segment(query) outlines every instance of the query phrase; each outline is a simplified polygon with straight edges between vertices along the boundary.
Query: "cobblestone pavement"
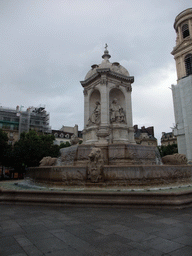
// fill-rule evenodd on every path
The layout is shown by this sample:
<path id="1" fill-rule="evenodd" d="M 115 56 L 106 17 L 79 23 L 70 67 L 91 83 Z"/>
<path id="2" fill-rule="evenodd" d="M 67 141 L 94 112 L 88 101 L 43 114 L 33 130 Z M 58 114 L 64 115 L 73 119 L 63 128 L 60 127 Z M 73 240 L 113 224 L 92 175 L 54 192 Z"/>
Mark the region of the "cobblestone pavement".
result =
<path id="1" fill-rule="evenodd" d="M 158 255 L 188 256 L 192 256 L 192 209 L 190 208 L 180 210 L 144 209 L 129 209 L 107 208 L 80 208 L 65 206 L 61 207 L 51 206 L 8 205 L 7 205 L 0 205 L 0 256 L 25 256 L 27 255 L 66 256 L 70 255 L 75 256 L 83 255 L 88 256 L 96 255 L 103 256 L 111 256 L 116 255 L 121 256 L 126 255 L 131 256 Z"/>

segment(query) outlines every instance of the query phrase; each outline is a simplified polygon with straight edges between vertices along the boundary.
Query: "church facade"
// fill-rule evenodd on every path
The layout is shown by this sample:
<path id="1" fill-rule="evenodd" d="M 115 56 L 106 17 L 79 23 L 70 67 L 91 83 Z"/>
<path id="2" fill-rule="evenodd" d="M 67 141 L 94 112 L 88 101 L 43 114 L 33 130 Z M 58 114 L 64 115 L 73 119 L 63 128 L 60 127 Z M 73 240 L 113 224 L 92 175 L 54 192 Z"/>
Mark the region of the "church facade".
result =
<path id="1" fill-rule="evenodd" d="M 188 8 L 190 9 L 185 10 L 176 16 L 174 24 L 174 28 L 177 34 L 176 45 L 172 51 L 176 64 L 177 76 L 178 80 L 176 85 L 172 85 L 173 102 L 174 106 L 175 122 L 174 135 L 177 135 L 178 149 L 179 153 L 185 154 L 190 163 L 192 160 L 192 8 Z"/>

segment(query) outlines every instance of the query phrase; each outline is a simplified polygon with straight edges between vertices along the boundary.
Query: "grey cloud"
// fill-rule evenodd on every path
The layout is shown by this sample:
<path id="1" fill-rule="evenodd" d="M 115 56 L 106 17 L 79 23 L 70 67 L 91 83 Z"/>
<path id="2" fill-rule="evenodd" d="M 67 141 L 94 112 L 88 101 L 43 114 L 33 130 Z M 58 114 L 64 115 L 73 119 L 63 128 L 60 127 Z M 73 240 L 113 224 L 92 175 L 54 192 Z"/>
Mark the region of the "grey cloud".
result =
<path id="1" fill-rule="evenodd" d="M 79 82 L 84 79 L 92 64 L 97 64 L 101 63 L 105 43 L 108 43 L 112 61 L 118 61 L 127 68 L 131 75 L 135 76 L 135 82 L 133 86 L 133 111 L 134 123 L 141 125 L 155 125 L 155 135 L 159 138 L 162 131 L 169 131 L 174 121 L 171 94 L 166 89 L 171 85 L 165 83 L 175 83 L 176 77 L 175 72 L 167 67 L 175 65 L 173 57 L 170 53 L 175 43 L 175 32 L 173 28 L 174 19 L 178 13 L 191 6 L 191 0 L 161 1 L 142 0 L 128 1 L 124 0 L 114 1 L 109 0 L 103 1 L 99 0 L 65 1 L 56 0 L 50 1 L 16 0 L 0 1 L 0 29 L 1 33 L 0 42 L 1 46 L 0 51 L 0 80 L 1 90 L 0 101 L 1 105 L 13 107 L 20 105 L 26 106 L 44 104 L 51 115 L 51 126 L 57 130 L 62 124 L 69 125 L 79 124 L 83 129 L 83 89 Z M 154 97 L 157 101 L 151 101 L 151 94 L 146 92 L 144 100 L 145 108 L 139 103 L 140 95 L 145 90 L 154 90 Z M 162 99 L 158 100 L 158 92 L 161 83 L 167 96 Z M 161 107 L 161 115 L 155 112 Z M 167 104 L 162 100 L 168 100 Z M 153 110 L 150 104 L 154 104 Z M 163 107 L 167 106 L 168 110 Z"/>

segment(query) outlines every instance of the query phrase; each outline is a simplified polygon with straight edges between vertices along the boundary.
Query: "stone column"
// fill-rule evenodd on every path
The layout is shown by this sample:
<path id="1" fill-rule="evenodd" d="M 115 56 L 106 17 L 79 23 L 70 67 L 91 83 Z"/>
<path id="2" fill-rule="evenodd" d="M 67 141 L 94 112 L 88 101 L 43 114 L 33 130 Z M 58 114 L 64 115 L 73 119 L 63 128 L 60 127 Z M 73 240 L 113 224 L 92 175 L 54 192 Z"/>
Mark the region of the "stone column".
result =
<path id="1" fill-rule="evenodd" d="M 192 19 L 189 19 L 189 28 L 190 38 L 192 38 Z"/>
<path id="2" fill-rule="evenodd" d="M 132 108 L 131 91 L 131 87 L 129 87 L 127 88 L 128 92 L 126 94 L 126 114 L 128 129 L 128 135 L 129 143 L 135 144 L 134 135 L 134 131 L 132 117 Z"/>
<path id="3" fill-rule="evenodd" d="M 185 63 L 185 55 L 183 55 L 179 58 L 181 58 L 181 78 L 185 76 L 186 76 L 186 72 Z"/>
<path id="4" fill-rule="evenodd" d="M 177 79 L 180 79 L 181 77 L 181 57 L 177 57 L 179 58 L 175 58 L 176 66 L 177 75 Z"/>
<path id="5" fill-rule="evenodd" d="M 101 98 L 101 125 L 107 125 L 108 123 L 108 99 L 107 86 L 106 88 L 107 83 L 107 79 L 106 75 L 102 75 L 101 78 L 100 88 Z"/>
<path id="6" fill-rule="evenodd" d="M 84 91 L 84 127 L 85 129 L 88 122 L 89 116 L 89 102 L 90 90 L 88 95 L 88 92 L 85 88 Z"/>
<path id="7" fill-rule="evenodd" d="M 101 98 L 101 121 L 99 129 L 97 133 L 98 138 L 99 140 L 98 144 L 101 145 L 106 145 L 108 144 L 109 128 L 109 118 L 108 99 L 107 81 L 107 76 L 106 74 L 102 74 L 101 77 L 101 82 L 99 86 L 100 90 Z"/>
<path id="8" fill-rule="evenodd" d="M 132 106 L 131 95 L 131 91 L 128 91 L 125 95 L 126 102 L 125 100 L 126 106 L 126 118 L 128 127 L 132 127 L 133 126 L 132 121 Z"/>
<path id="9" fill-rule="evenodd" d="M 178 26 L 179 40 L 179 42 L 182 42 L 183 39 L 182 34 L 181 28 L 182 27 Z"/>

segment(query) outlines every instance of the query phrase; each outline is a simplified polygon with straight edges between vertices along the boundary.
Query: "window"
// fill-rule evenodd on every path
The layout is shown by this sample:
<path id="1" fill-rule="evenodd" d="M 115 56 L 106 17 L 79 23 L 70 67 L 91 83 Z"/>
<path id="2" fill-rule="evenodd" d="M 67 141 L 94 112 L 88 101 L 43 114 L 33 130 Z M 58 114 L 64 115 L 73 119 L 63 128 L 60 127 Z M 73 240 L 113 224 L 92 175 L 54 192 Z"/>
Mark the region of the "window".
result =
<path id="1" fill-rule="evenodd" d="M 3 120 L 6 121 L 11 121 L 11 119 L 7 117 L 3 117 Z"/>
<path id="2" fill-rule="evenodd" d="M 185 38 L 189 36 L 189 29 L 188 24 L 184 24 L 182 27 L 182 30 L 183 38 Z"/>
<path id="3" fill-rule="evenodd" d="M 10 125 L 4 125 L 4 123 L 2 128 L 5 129 L 10 129 Z"/>
<path id="4" fill-rule="evenodd" d="M 13 128 L 15 130 L 19 130 L 19 127 L 15 125 Z"/>
<path id="5" fill-rule="evenodd" d="M 188 76 L 192 74 L 192 54 L 188 54 L 185 58 L 185 62 L 186 74 Z"/>

